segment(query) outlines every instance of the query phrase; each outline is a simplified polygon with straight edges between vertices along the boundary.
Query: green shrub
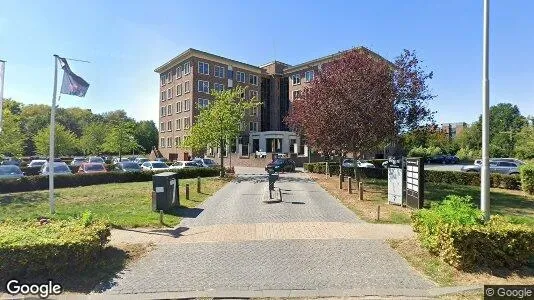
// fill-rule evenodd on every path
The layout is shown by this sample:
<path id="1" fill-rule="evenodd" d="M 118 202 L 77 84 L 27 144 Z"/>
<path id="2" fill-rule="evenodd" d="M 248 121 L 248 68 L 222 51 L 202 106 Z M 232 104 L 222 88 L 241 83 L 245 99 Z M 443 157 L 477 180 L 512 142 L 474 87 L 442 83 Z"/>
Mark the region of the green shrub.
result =
<path id="1" fill-rule="evenodd" d="M 71 271 L 81 271 L 90 265 L 100 254 L 110 235 L 110 229 L 106 224 L 86 219 L 84 220 L 79 219 L 63 220 L 54 220 L 49 223 L 31 222 L 22 223 L 11 221 L 0 222 L 0 281 L 4 282 L 10 278 L 26 278 L 31 279 L 41 275 L 53 278 L 64 272 Z"/>
<path id="2" fill-rule="evenodd" d="M 534 229 L 525 225 L 511 223 L 501 216 L 495 216 L 487 223 L 482 222 L 482 213 L 473 205 L 470 197 L 450 196 L 442 202 L 434 205 L 429 209 L 423 209 L 412 214 L 412 224 L 423 246 L 449 264 L 459 269 L 471 269 L 477 266 L 482 267 L 501 267 L 514 268 L 526 265 L 534 249 Z"/>
<path id="3" fill-rule="evenodd" d="M 81 174 L 71 175 L 58 175 L 54 177 L 55 187 L 60 188 L 86 186 L 101 184 L 114 183 L 152 181 L 153 172 L 127 173 L 109 172 L 107 173 Z M 22 192 L 48 189 L 48 184 L 49 180 L 48 176 L 37 175 L 39 176 L 31 176 L 23 177 L 17 180 L 0 179 L 0 193 Z M 219 170 L 210 168 L 191 168 L 187 169 L 181 169 L 171 171 L 177 173 L 179 179 L 202 177 L 210 177 L 219 175 Z"/>
<path id="4" fill-rule="evenodd" d="M 521 184 L 523 191 L 524 191 L 529 194 L 534 194 L 534 163 L 529 163 L 522 166 L 521 165 L 520 172 Z"/>
<path id="5" fill-rule="evenodd" d="M 460 161 L 473 161 L 481 158 L 481 152 L 480 150 L 476 150 L 465 148 L 460 148 L 456 154 Z"/>
<path id="6" fill-rule="evenodd" d="M 409 157 L 421 157 L 424 159 L 441 154 L 443 153 L 442 149 L 438 147 L 432 147 L 432 146 L 427 148 L 423 147 L 416 147 L 411 149 L 408 154 Z"/>

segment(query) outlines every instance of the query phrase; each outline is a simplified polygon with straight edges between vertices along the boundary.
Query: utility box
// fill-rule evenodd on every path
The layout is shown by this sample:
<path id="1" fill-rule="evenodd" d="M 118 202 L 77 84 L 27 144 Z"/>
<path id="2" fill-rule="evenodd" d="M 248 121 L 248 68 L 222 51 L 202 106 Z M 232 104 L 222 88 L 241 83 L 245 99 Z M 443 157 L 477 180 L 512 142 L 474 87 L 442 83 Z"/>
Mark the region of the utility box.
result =
<path id="1" fill-rule="evenodd" d="M 171 208 L 179 206 L 179 195 L 178 180 L 177 173 L 171 172 L 162 172 L 164 173 L 153 174 L 153 186 L 152 209 L 153 211 L 157 211 L 161 210 L 166 211 L 170 210 Z"/>

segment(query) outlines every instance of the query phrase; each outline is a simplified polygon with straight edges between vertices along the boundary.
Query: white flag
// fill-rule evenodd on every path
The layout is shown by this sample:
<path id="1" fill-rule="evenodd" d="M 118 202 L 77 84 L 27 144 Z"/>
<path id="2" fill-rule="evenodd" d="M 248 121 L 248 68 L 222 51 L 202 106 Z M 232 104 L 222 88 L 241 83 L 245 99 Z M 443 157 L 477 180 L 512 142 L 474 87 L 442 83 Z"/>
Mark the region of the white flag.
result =
<path id="1" fill-rule="evenodd" d="M 0 60 L 0 132 L 2 132 L 2 128 L 3 106 L 3 93 L 4 81 L 5 65 L 5 61 Z"/>

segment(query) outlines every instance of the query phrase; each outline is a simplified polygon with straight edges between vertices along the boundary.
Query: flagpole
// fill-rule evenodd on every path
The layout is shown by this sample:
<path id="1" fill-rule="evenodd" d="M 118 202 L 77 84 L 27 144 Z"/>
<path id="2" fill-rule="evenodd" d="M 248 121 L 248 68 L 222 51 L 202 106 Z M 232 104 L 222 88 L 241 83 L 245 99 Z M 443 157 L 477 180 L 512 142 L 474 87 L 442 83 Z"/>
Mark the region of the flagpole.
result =
<path id="1" fill-rule="evenodd" d="M 58 62 L 57 55 L 54 55 L 54 83 L 52 103 L 51 111 L 50 132 L 50 137 L 49 164 L 49 191 L 50 209 L 50 213 L 53 214 L 55 213 L 54 184 L 54 173 L 55 139 L 55 119 L 56 105 L 57 85 L 57 81 L 58 69 L 57 64 Z"/>
<path id="2" fill-rule="evenodd" d="M 2 128 L 3 128 L 2 124 L 3 118 L 3 91 L 4 87 L 5 69 L 5 62 L 7 61 L 1 60 L 0 61 L 0 133 L 2 132 Z"/>

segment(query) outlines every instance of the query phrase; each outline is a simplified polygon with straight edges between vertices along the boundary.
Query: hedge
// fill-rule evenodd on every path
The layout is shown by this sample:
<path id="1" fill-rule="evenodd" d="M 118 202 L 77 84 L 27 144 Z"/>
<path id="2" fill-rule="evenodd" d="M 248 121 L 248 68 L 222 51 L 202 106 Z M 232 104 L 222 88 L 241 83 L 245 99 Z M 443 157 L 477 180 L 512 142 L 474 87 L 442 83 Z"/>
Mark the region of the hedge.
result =
<path id="1" fill-rule="evenodd" d="M 509 222 L 502 216 L 493 216 L 487 224 L 483 222 L 482 213 L 474 207 L 470 198 L 449 195 L 439 204 L 435 204 L 429 209 L 423 209 L 416 212 L 412 215 L 412 224 L 415 232 L 417 232 L 423 246 L 433 253 L 437 255 L 445 262 L 459 269 L 469 270 L 478 267 L 500 268 L 504 267 L 514 269 L 527 265 L 534 250 L 534 229 L 524 224 L 513 224 Z"/>
<path id="2" fill-rule="evenodd" d="M 520 169 L 521 183 L 523 190 L 524 191 L 529 194 L 534 194 L 534 163 L 533 163 L 522 165 Z"/>
<path id="3" fill-rule="evenodd" d="M 432 170 L 425 170 L 424 172 L 425 182 L 463 185 L 480 186 L 480 174 L 475 172 L 438 171 Z M 490 183 L 491 187 L 505 188 L 506 189 L 517 190 L 521 189 L 521 177 L 518 175 L 506 175 L 494 173 L 490 175 Z M 360 174 L 367 178 L 375 178 L 387 180 L 387 168 L 359 168 Z M 326 167 L 326 163 L 310 163 L 308 164 L 304 164 L 304 169 L 310 172 L 325 174 Z M 329 163 L 330 170 L 333 175 L 339 175 L 339 163 Z M 347 176 L 354 176 L 354 168 L 343 168 L 343 174 Z"/>
<path id="4" fill-rule="evenodd" d="M 27 222 L 23 223 L 11 221 L 0 222 L 0 281 L 4 282 L 12 278 L 21 278 L 32 279 L 39 276 L 53 278 L 65 272 L 81 271 L 93 263 L 98 257 L 107 242 L 110 235 L 110 229 L 106 224 L 92 220 L 90 215 L 85 214 L 81 219 L 61 220 L 53 220 L 49 222 Z"/>
<path id="5" fill-rule="evenodd" d="M 107 173 L 82 174 L 72 175 L 55 175 L 54 180 L 55 188 L 60 188 L 86 186 L 101 184 L 152 181 L 153 172 L 143 172 L 133 173 L 127 172 L 123 173 L 113 172 Z M 23 177 L 17 180 L 9 179 L 0 179 L 0 193 L 24 192 L 28 191 L 45 190 L 49 188 L 49 178 L 45 175 Z M 219 169 L 205 168 L 191 168 L 189 169 L 171 170 L 177 173 L 179 179 L 202 177 L 210 177 L 219 175 Z"/>

